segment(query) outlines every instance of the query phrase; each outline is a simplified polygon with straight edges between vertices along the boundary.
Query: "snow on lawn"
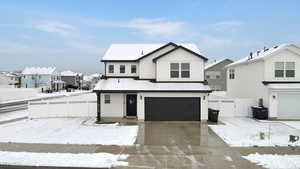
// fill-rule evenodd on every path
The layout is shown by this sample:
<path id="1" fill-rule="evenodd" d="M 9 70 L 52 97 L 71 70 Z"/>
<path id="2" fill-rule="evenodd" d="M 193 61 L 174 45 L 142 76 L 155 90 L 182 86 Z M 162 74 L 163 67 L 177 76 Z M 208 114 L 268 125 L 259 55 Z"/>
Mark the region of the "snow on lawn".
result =
<path id="1" fill-rule="evenodd" d="M 247 156 L 243 156 L 243 157 L 253 163 L 255 163 L 269 169 L 299 169 L 300 167 L 300 155 L 276 155 L 269 154 L 261 155 L 257 153 L 255 154 L 251 154 Z"/>
<path id="2" fill-rule="evenodd" d="M 300 131 L 300 121 L 280 121 L 280 122 L 285 124 L 296 129 L 299 129 Z"/>
<path id="3" fill-rule="evenodd" d="M 28 119 L 10 123 L 0 125 L 0 142 L 30 143 L 60 144 L 90 144 L 113 145 L 133 145 L 136 139 L 137 134 L 138 130 L 138 126 L 119 126 L 117 123 L 113 124 L 97 124 L 93 123 L 95 119 L 71 118 L 54 118 L 52 119 L 40 119 L 30 120 Z"/>
<path id="4" fill-rule="evenodd" d="M 59 153 L 41 153 L 19 152 L 10 152 L 0 151 L 0 165 L 10 165 L 33 166 L 39 166 L 62 167 L 95 167 L 110 168 L 113 166 L 128 166 L 128 162 L 120 161 L 118 160 L 123 160 L 127 159 L 128 155 L 116 155 L 108 153 L 95 153 L 91 154 L 83 153 L 79 154 Z"/>
<path id="5" fill-rule="evenodd" d="M 0 122 L 12 120 L 20 118 L 23 118 L 28 116 L 28 110 L 18 110 L 20 111 L 16 111 L 10 112 L 0 113 Z"/>
<path id="6" fill-rule="evenodd" d="M 260 146 L 289 146 L 287 145 L 300 146 L 300 141 L 293 143 L 289 142 L 289 135 L 300 135 L 300 130 L 291 127 L 281 123 L 269 122 L 262 122 L 258 121 L 248 118 L 224 118 L 220 120 L 226 125 L 209 125 L 210 128 L 220 137 L 228 144 L 233 147 L 237 147 Z M 260 132 L 265 133 L 265 139 L 263 140 L 260 139 Z"/>

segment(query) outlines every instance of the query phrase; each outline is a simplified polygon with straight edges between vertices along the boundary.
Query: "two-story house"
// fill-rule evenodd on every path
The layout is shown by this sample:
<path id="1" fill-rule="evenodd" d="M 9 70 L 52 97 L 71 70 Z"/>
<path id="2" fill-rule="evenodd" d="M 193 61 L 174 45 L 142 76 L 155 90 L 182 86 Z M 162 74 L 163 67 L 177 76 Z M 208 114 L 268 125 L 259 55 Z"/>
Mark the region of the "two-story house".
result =
<path id="1" fill-rule="evenodd" d="M 169 43 L 167 44 L 112 44 L 109 48 L 102 59 L 105 69 L 104 79 L 100 80 L 94 89 L 97 94 L 97 106 L 98 120 L 100 120 L 100 116 L 121 117 L 134 117 L 139 120 L 152 121 L 198 121 L 207 119 L 208 104 L 207 97 L 211 91 L 204 81 L 204 66 L 207 59 L 199 51 L 196 45 L 192 44 L 181 44 Z"/>
<path id="2" fill-rule="evenodd" d="M 252 53 L 247 57 L 233 63 L 227 66 L 228 79 L 227 82 L 227 95 L 236 98 L 249 98 L 258 100 L 263 98 L 264 106 L 269 108 L 269 118 L 290 119 L 300 119 L 300 47 L 294 44 L 285 44 L 268 49 L 266 48 L 261 51 L 259 51 Z"/>
<path id="3" fill-rule="evenodd" d="M 26 67 L 22 72 L 21 83 L 21 87 L 24 88 L 41 88 L 42 91 L 50 90 L 53 91 L 57 91 L 63 89 L 64 82 L 62 81 L 61 80 L 59 73 L 56 69 L 55 67 Z"/>
<path id="4" fill-rule="evenodd" d="M 226 59 L 219 60 L 205 66 L 205 79 L 207 82 L 210 88 L 215 91 L 226 91 L 227 89 L 227 72 L 225 67 L 234 62 L 231 60 L 226 58 Z"/>
<path id="5" fill-rule="evenodd" d="M 62 71 L 61 74 L 60 72 L 61 80 L 65 82 L 65 87 L 70 88 L 81 88 L 83 79 L 83 75 L 80 73 L 76 73 L 72 71 L 68 70 L 66 71 Z"/>

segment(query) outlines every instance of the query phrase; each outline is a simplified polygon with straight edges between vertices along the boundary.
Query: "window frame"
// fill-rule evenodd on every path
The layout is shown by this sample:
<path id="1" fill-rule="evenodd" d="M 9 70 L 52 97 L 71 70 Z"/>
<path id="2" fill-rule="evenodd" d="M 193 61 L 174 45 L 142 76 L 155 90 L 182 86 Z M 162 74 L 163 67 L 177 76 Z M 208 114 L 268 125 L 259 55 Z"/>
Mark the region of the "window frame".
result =
<path id="1" fill-rule="evenodd" d="M 235 69 L 229 69 L 229 79 L 233 80 L 234 78 L 235 80 Z"/>
<path id="2" fill-rule="evenodd" d="M 180 66 L 180 70 L 181 78 L 190 78 L 190 63 L 186 62 L 187 63 L 181 63 Z M 187 64 L 188 66 L 188 68 L 185 68 L 183 69 L 184 66 L 182 65 Z M 184 72 L 188 72 L 187 76 L 184 75 L 183 77 Z"/>
<path id="3" fill-rule="evenodd" d="M 178 63 L 170 63 L 170 78 L 177 78 L 181 77 L 179 76 L 180 68 L 180 64 Z M 174 69 L 174 66 L 172 69 L 172 65 L 176 65 L 174 64 L 178 65 L 177 68 L 178 66 L 178 70 L 176 69 Z M 175 75 L 171 73 L 174 72 L 172 73 L 177 72 L 177 76 L 174 76 L 174 77 L 171 75 Z"/>
<path id="4" fill-rule="evenodd" d="M 285 72 L 284 70 L 285 74 L 285 77 L 288 78 L 295 78 L 295 72 L 296 74 L 295 70 L 296 66 L 295 67 L 295 62 L 289 62 L 285 62 Z M 287 67 L 289 66 L 287 65 L 288 63 L 291 64 L 293 64 L 293 69 Z M 293 72 L 293 76 L 291 76 L 289 75 L 288 77 L 288 71 L 292 71 Z"/>
<path id="5" fill-rule="evenodd" d="M 119 73 L 121 74 L 125 74 L 126 72 L 126 66 L 124 65 L 120 65 L 119 68 Z M 123 68 L 124 68 L 125 69 L 123 69 Z M 124 73 L 123 71 L 124 70 Z"/>
<path id="6" fill-rule="evenodd" d="M 114 65 L 108 65 L 108 73 L 114 73 Z"/>
<path id="7" fill-rule="evenodd" d="M 274 65 L 274 77 L 277 78 L 284 78 L 285 76 L 285 62 L 279 61 L 281 62 L 275 62 Z M 280 69 L 276 68 L 278 67 L 282 67 L 281 66 L 283 67 Z M 280 66 L 278 66 L 278 64 L 283 64 Z M 279 75 L 278 72 L 281 71 L 281 72 Z"/>
<path id="8" fill-rule="evenodd" d="M 132 74 L 136 74 L 137 72 L 137 66 L 135 65 L 131 65 L 131 72 Z M 134 71 L 133 72 L 133 70 L 134 70 Z"/>
<path id="9" fill-rule="evenodd" d="M 104 97 L 104 104 L 110 104 L 111 102 L 111 95 L 107 94 L 105 94 Z M 108 98 L 107 99 L 107 97 L 108 97 Z"/>

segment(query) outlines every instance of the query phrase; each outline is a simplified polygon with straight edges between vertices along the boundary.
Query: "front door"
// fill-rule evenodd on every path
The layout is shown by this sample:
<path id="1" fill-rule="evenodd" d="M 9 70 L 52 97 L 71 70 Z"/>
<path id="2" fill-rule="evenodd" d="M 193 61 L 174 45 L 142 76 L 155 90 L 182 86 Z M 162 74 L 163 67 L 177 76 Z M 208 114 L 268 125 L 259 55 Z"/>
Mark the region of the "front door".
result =
<path id="1" fill-rule="evenodd" d="M 128 94 L 126 97 L 127 112 L 126 116 L 137 116 L 137 95 L 132 94 Z"/>

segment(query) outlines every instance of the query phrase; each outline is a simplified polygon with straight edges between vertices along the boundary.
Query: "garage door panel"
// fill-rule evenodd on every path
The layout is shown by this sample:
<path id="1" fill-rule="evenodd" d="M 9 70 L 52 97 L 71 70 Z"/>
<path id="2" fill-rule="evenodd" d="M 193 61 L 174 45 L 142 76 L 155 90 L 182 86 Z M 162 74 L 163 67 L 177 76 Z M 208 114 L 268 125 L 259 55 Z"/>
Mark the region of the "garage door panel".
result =
<path id="1" fill-rule="evenodd" d="M 146 97 L 145 100 L 145 120 L 148 121 L 199 121 L 200 119 L 200 98 L 189 98 L 159 97 Z"/>
<path id="2" fill-rule="evenodd" d="M 278 117 L 282 119 L 300 119 L 300 94 L 298 93 L 283 93 L 278 95 Z"/>

